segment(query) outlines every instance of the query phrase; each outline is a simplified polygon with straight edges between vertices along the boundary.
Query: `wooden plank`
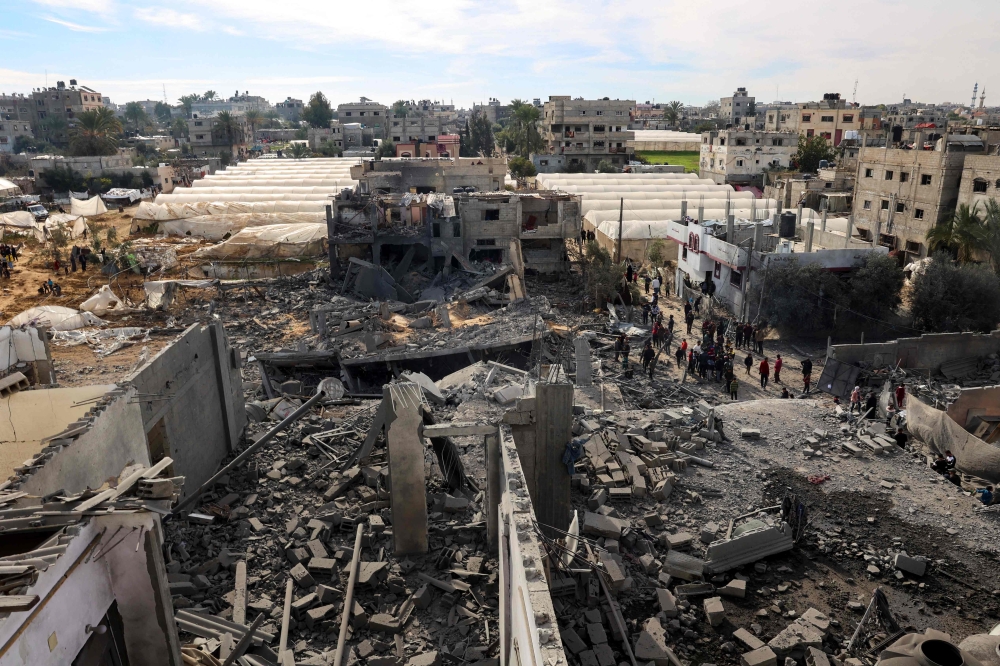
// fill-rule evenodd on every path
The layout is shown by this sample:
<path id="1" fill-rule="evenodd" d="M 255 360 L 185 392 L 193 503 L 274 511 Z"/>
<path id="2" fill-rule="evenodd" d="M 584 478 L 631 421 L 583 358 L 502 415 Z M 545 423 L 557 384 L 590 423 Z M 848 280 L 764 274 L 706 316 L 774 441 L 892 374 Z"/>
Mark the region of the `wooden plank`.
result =
<path id="1" fill-rule="evenodd" d="M 352 560 L 350 565 L 349 578 L 345 592 L 345 603 L 340 625 L 337 645 L 332 666 L 342 666 L 348 626 L 352 613 L 354 601 L 354 588 L 358 575 L 363 528 L 363 524 L 358 524 L 357 528 Z"/>
<path id="2" fill-rule="evenodd" d="M 509 366 L 492 361 L 488 361 L 489 366 L 514 374 L 525 376 L 529 374 L 528 371 L 522 370 Z"/>
<path id="3" fill-rule="evenodd" d="M 280 658 L 287 648 L 290 618 L 294 582 L 290 576 L 286 583 L 283 611 L 278 654 Z"/>
<path id="4" fill-rule="evenodd" d="M 241 561 L 236 564 L 235 591 L 233 607 L 233 622 L 240 624 L 245 624 L 246 614 L 247 573 L 247 566 L 245 561 Z"/>
<path id="5" fill-rule="evenodd" d="M 264 618 L 264 614 L 260 612 L 250 627 L 226 659 L 222 666 L 231 666 L 237 659 L 243 655 L 250 646 L 255 633 Z"/>
<path id="6" fill-rule="evenodd" d="M 71 510 L 75 513 L 80 513 L 96 506 L 104 501 L 112 501 L 121 495 L 129 491 L 141 478 L 153 478 L 169 466 L 174 461 L 170 458 L 166 457 L 150 468 L 145 468 L 132 473 L 118 484 L 117 488 L 107 490 L 78 505 Z"/>
<path id="7" fill-rule="evenodd" d="M 497 425 L 465 423 L 441 423 L 443 424 L 427 425 L 423 426 L 423 436 L 427 438 L 436 437 L 465 436 L 483 436 L 495 434 Z"/>
<path id="8" fill-rule="evenodd" d="M 28 611 L 36 605 L 39 601 L 39 595 L 0 595 L 0 612 L 4 613 Z"/>

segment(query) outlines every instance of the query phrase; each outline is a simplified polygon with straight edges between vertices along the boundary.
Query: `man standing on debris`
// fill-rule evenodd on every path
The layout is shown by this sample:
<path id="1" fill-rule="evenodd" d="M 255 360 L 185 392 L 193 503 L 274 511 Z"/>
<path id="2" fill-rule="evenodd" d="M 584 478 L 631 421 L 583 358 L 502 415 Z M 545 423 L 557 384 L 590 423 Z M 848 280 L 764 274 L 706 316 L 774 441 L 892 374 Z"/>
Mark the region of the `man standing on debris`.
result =
<path id="1" fill-rule="evenodd" d="M 757 327 L 754 334 L 754 338 L 756 343 L 757 349 L 756 348 L 757 353 L 763 355 L 764 353 L 764 339 L 765 335 L 763 327 Z"/>
<path id="2" fill-rule="evenodd" d="M 686 353 L 686 339 L 678 348 L 675 354 L 676 361 L 678 370 L 680 368 Z"/>
<path id="3" fill-rule="evenodd" d="M 856 408 L 859 414 L 863 413 L 862 412 L 861 405 L 861 394 L 859 386 L 855 386 L 851 394 L 850 399 L 850 409 L 849 413 L 853 414 Z"/>
<path id="4" fill-rule="evenodd" d="M 780 372 L 783 364 L 783 360 L 780 354 L 777 354 L 776 359 L 774 365 L 774 369 L 775 383 L 780 385 Z"/>
<path id="5" fill-rule="evenodd" d="M 753 359 L 752 354 L 748 353 L 745 358 L 744 362 L 746 369 L 746 374 L 749 376 L 751 373 L 751 368 L 753 363 Z"/>
<path id="6" fill-rule="evenodd" d="M 648 273 L 644 276 L 644 280 L 645 294 L 647 295 L 650 293 L 651 279 Z"/>
<path id="7" fill-rule="evenodd" d="M 729 384 L 729 392 L 731 400 L 738 400 L 738 386 L 739 384 L 737 379 L 734 376 Z"/>
<path id="8" fill-rule="evenodd" d="M 737 324 L 735 332 L 735 344 L 736 348 L 741 348 L 743 343 L 743 329 L 742 325 Z"/>
<path id="9" fill-rule="evenodd" d="M 623 351 L 626 343 L 626 337 L 624 333 L 620 333 L 619 337 L 615 340 L 614 347 L 615 355 L 614 360 L 618 362 Z"/>
<path id="10" fill-rule="evenodd" d="M 807 395 L 810 391 L 812 366 L 813 366 L 811 359 L 807 358 L 803 360 L 801 365 L 804 385 L 804 391 Z"/>
<path id="11" fill-rule="evenodd" d="M 904 402 L 905 398 L 905 388 L 903 384 L 899 384 L 895 390 L 894 394 L 895 398 L 896 404 L 897 409 L 903 409 Z"/>
<path id="12" fill-rule="evenodd" d="M 658 277 L 653 277 L 652 283 L 653 293 L 658 296 L 659 295 L 660 287 L 661 283 Z"/>
<path id="13" fill-rule="evenodd" d="M 655 353 L 651 340 L 646 340 L 641 355 L 641 363 L 644 371 L 648 370 Z"/>
<path id="14" fill-rule="evenodd" d="M 650 304 L 647 302 L 643 304 L 641 309 L 642 311 L 642 316 L 643 326 L 647 325 L 649 319 L 650 309 Z"/>
<path id="15" fill-rule="evenodd" d="M 760 384 L 762 389 L 766 389 L 770 373 L 770 365 L 767 357 L 764 356 L 759 366 Z"/>
<path id="16" fill-rule="evenodd" d="M 626 282 L 630 284 L 633 280 L 633 268 L 630 261 L 627 261 L 626 266 Z"/>
<path id="17" fill-rule="evenodd" d="M 692 327 L 695 319 L 693 311 L 689 309 L 686 313 L 685 318 L 687 333 L 690 334 L 692 333 Z"/>

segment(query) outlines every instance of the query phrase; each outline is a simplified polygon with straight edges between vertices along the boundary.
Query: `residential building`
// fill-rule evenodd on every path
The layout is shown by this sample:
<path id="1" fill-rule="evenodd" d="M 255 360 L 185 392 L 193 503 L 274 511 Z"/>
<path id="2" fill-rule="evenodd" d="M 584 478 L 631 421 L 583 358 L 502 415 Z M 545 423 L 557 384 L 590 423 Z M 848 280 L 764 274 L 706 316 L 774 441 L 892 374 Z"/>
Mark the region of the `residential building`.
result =
<path id="1" fill-rule="evenodd" d="M 568 160 L 567 166 L 581 166 L 586 170 L 596 170 L 600 162 L 605 161 L 617 166 L 623 166 L 629 162 L 634 154 L 627 144 L 636 137 L 628 127 L 633 118 L 636 104 L 634 100 L 611 100 L 607 98 L 596 100 L 573 99 L 569 96 L 550 96 L 543 106 L 542 122 L 543 126 L 542 135 L 549 155 L 565 155 Z"/>
<path id="2" fill-rule="evenodd" d="M 856 164 L 845 166 L 840 165 L 819 169 L 817 174 L 805 173 L 788 174 L 768 181 L 764 189 L 764 198 L 777 200 L 783 208 L 792 209 L 801 204 L 806 208 L 820 210 L 825 206 L 830 213 L 837 214 L 850 212 L 855 180 Z"/>
<path id="3" fill-rule="evenodd" d="M 329 145 L 342 151 L 344 147 L 343 134 L 343 126 L 338 122 L 334 121 L 329 128 L 316 128 L 310 127 L 307 131 L 307 138 L 310 149 L 316 152 L 320 152 L 324 147 Z"/>
<path id="4" fill-rule="evenodd" d="M 775 101 L 768 104 L 756 104 L 756 118 L 757 128 L 769 131 L 789 131 L 798 132 L 800 112 L 798 104 L 788 101 Z"/>
<path id="5" fill-rule="evenodd" d="M 279 102 L 274 105 L 274 109 L 279 116 L 284 120 L 290 122 L 299 122 L 304 106 L 303 100 L 288 97 L 284 102 Z"/>
<path id="6" fill-rule="evenodd" d="M 456 134 L 433 136 L 426 141 L 415 141 L 395 143 L 397 158 L 412 158 L 416 157 L 431 158 L 440 158 L 458 157 L 460 150 L 461 137 Z"/>
<path id="7" fill-rule="evenodd" d="M 78 115 L 85 111 L 104 107 L 103 95 L 85 86 L 77 86 L 76 79 L 70 79 L 68 88 L 64 81 L 57 82 L 56 86 L 43 89 L 36 89 L 32 94 L 32 128 L 36 136 L 58 145 L 67 145 L 69 140 L 69 131 Z"/>
<path id="8" fill-rule="evenodd" d="M 972 154 L 982 154 L 984 147 L 982 140 L 972 135 L 951 135 L 937 140 L 930 151 L 889 147 L 882 137 L 865 137 L 858 158 L 857 179 L 853 204 L 853 219 L 858 235 L 865 240 L 905 253 L 907 260 L 927 256 L 926 232 L 936 224 L 948 218 L 956 208 L 965 160 Z M 925 145 L 921 137 L 917 145 Z"/>
<path id="9" fill-rule="evenodd" d="M 400 116 L 393 114 L 390 121 L 389 138 L 395 143 L 410 143 L 420 141 L 433 142 L 437 136 L 445 134 L 456 133 L 455 125 L 440 117 L 419 114 Z"/>
<path id="10" fill-rule="evenodd" d="M 217 155 L 221 152 L 227 150 L 234 156 L 247 150 L 247 142 L 252 140 L 250 129 L 241 116 L 236 116 L 237 131 L 234 137 L 224 137 L 217 128 L 219 122 L 217 117 L 213 116 L 206 117 L 193 117 L 188 120 L 188 134 L 191 153 L 197 156 Z"/>
<path id="11" fill-rule="evenodd" d="M 358 123 L 369 129 L 372 136 L 377 139 L 385 139 L 388 135 L 387 121 L 389 114 L 389 107 L 373 101 L 365 97 L 361 97 L 359 102 L 343 103 L 337 106 L 338 120 L 342 123 Z"/>
<path id="12" fill-rule="evenodd" d="M 31 99 L 22 95 L 0 95 L 0 153 L 13 153 L 15 142 L 20 135 L 33 138 L 34 134 L 31 125 L 32 115 L 31 111 L 33 103 Z"/>
<path id="13" fill-rule="evenodd" d="M 485 105 L 474 104 L 472 109 L 473 113 L 482 112 L 491 123 L 499 123 L 508 118 L 511 112 L 511 107 L 508 105 L 502 105 L 498 99 L 494 98 L 490 98 L 489 102 Z"/>
<path id="14" fill-rule="evenodd" d="M 975 206 L 981 215 L 988 200 L 994 200 L 1000 205 L 1000 155 L 988 154 L 990 155 L 968 155 L 965 159 L 959 188 L 958 205 L 966 204 L 971 208 Z"/>
<path id="15" fill-rule="evenodd" d="M 254 110 L 264 113 L 270 109 L 271 105 L 264 97 L 249 95 L 248 91 L 240 95 L 237 90 L 235 95 L 227 99 L 216 99 L 208 101 L 200 101 L 192 103 L 191 112 L 192 118 L 202 118 L 215 116 L 224 110 L 234 115 L 243 115 L 250 110 Z"/>
<path id="16" fill-rule="evenodd" d="M 360 150 L 367 146 L 372 146 L 374 137 L 372 129 L 367 127 L 360 123 L 346 123 L 342 121 L 334 121 L 338 123 L 341 129 L 341 139 L 344 150 Z"/>
<path id="17" fill-rule="evenodd" d="M 839 146 L 846 131 L 859 131 L 862 126 L 859 107 L 842 100 L 839 93 L 826 93 L 821 102 L 801 103 L 797 105 L 799 110 L 798 132 L 807 137 L 819 136 L 825 139 L 834 146 Z"/>
<path id="18" fill-rule="evenodd" d="M 797 134 L 792 132 L 776 132 L 736 129 L 703 132 L 702 137 L 699 174 L 703 178 L 710 178 L 718 184 L 751 185 L 762 186 L 765 169 L 787 168 L 797 149 Z"/>
<path id="19" fill-rule="evenodd" d="M 745 118 L 754 118 L 752 122 L 756 123 L 755 97 L 749 96 L 745 87 L 738 87 L 732 96 L 720 98 L 720 106 L 719 117 L 725 123 L 736 125 L 743 123 Z"/>
<path id="20" fill-rule="evenodd" d="M 406 160 L 366 160 L 351 169 L 351 178 L 359 182 L 359 193 L 368 193 L 383 191 L 389 193 L 451 193 L 457 188 L 464 190 L 471 187 L 472 191 L 483 192 L 503 190 L 507 168 L 505 158 L 457 158 L 445 160 L 410 159 Z"/>

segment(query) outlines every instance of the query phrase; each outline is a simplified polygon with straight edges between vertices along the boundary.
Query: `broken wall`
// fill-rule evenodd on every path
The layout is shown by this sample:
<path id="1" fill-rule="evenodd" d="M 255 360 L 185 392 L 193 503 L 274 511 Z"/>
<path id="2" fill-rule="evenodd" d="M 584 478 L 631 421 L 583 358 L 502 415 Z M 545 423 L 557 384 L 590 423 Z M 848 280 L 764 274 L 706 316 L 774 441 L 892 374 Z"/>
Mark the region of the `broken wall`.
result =
<path id="1" fill-rule="evenodd" d="M 186 477 L 185 489 L 194 489 L 210 478 L 222 461 L 237 445 L 247 421 L 244 402 L 238 352 L 229 345 L 222 323 L 214 320 L 211 324 L 195 324 L 126 379 L 137 389 L 143 425 L 149 445 L 150 462 L 154 464 L 167 455 L 173 459 L 172 474 Z"/>
<path id="2" fill-rule="evenodd" d="M 962 388 L 958 399 L 949 405 L 946 411 L 947 415 L 962 427 L 968 427 L 970 419 L 979 416 L 1000 416 L 1000 386 Z"/>
<path id="3" fill-rule="evenodd" d="M 928 446 L 933 452 L 942 455 L 949 449 L 956 457 L 956 466 L 959 471 L 995 483 L 1000 482 L 1000 447 L 987 443 L 967 432 L 944 412 L 933 408 L 912 395 L 907 397 L 907 429 L 914 437 Z"/>
<path id="4" fill-rule="evenodd" d="M 834 345 L 830 347 L 830 357 L 842 362 L 851 364 L 868 363 L 875 367 L 894 366 L 898 362 L 902 368 L 921 368 L 936 370 L 944 363 L 966 358 L 986 356 L 1000 351 L 1000 329 L 987 334 L 982 334 L 967 332 L 957 333 L 926 334 L 919 337 L 905 338 L 883 343 L 877 343 Z"/>
<path id="5" fill-rule="evenodd" d="M 16 330 L 10 326 L 3 326 L 0 330 L 0 370 L 4 375 L 19 371 L 27 377 L 32 384 L 55 384 L 56 379 L 47 337 L 44 330 L 31 326 Z"/>

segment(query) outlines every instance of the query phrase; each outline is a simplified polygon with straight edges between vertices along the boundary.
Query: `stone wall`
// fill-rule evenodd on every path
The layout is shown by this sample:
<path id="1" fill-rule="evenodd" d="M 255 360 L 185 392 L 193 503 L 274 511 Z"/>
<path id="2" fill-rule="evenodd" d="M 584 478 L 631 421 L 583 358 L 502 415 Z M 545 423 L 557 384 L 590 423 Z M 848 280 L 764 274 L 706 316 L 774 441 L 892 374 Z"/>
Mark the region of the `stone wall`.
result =
<path id="1" fill-rule="evenodd" d="M 857 364 L 862 362 L 871 363 L 878 367 L 899 363 L 902 368 L 918 368 L 936 371 L 944 363 L 964 358 L 985 356 L 1000 351 L 1000 329 L 989 334 L 958 333 L 927 334 L 913 338 L 901 338 L 895 341 L 880 343 L 833 345 L 830 349 L 830 357 L 844 363 Z"/>

